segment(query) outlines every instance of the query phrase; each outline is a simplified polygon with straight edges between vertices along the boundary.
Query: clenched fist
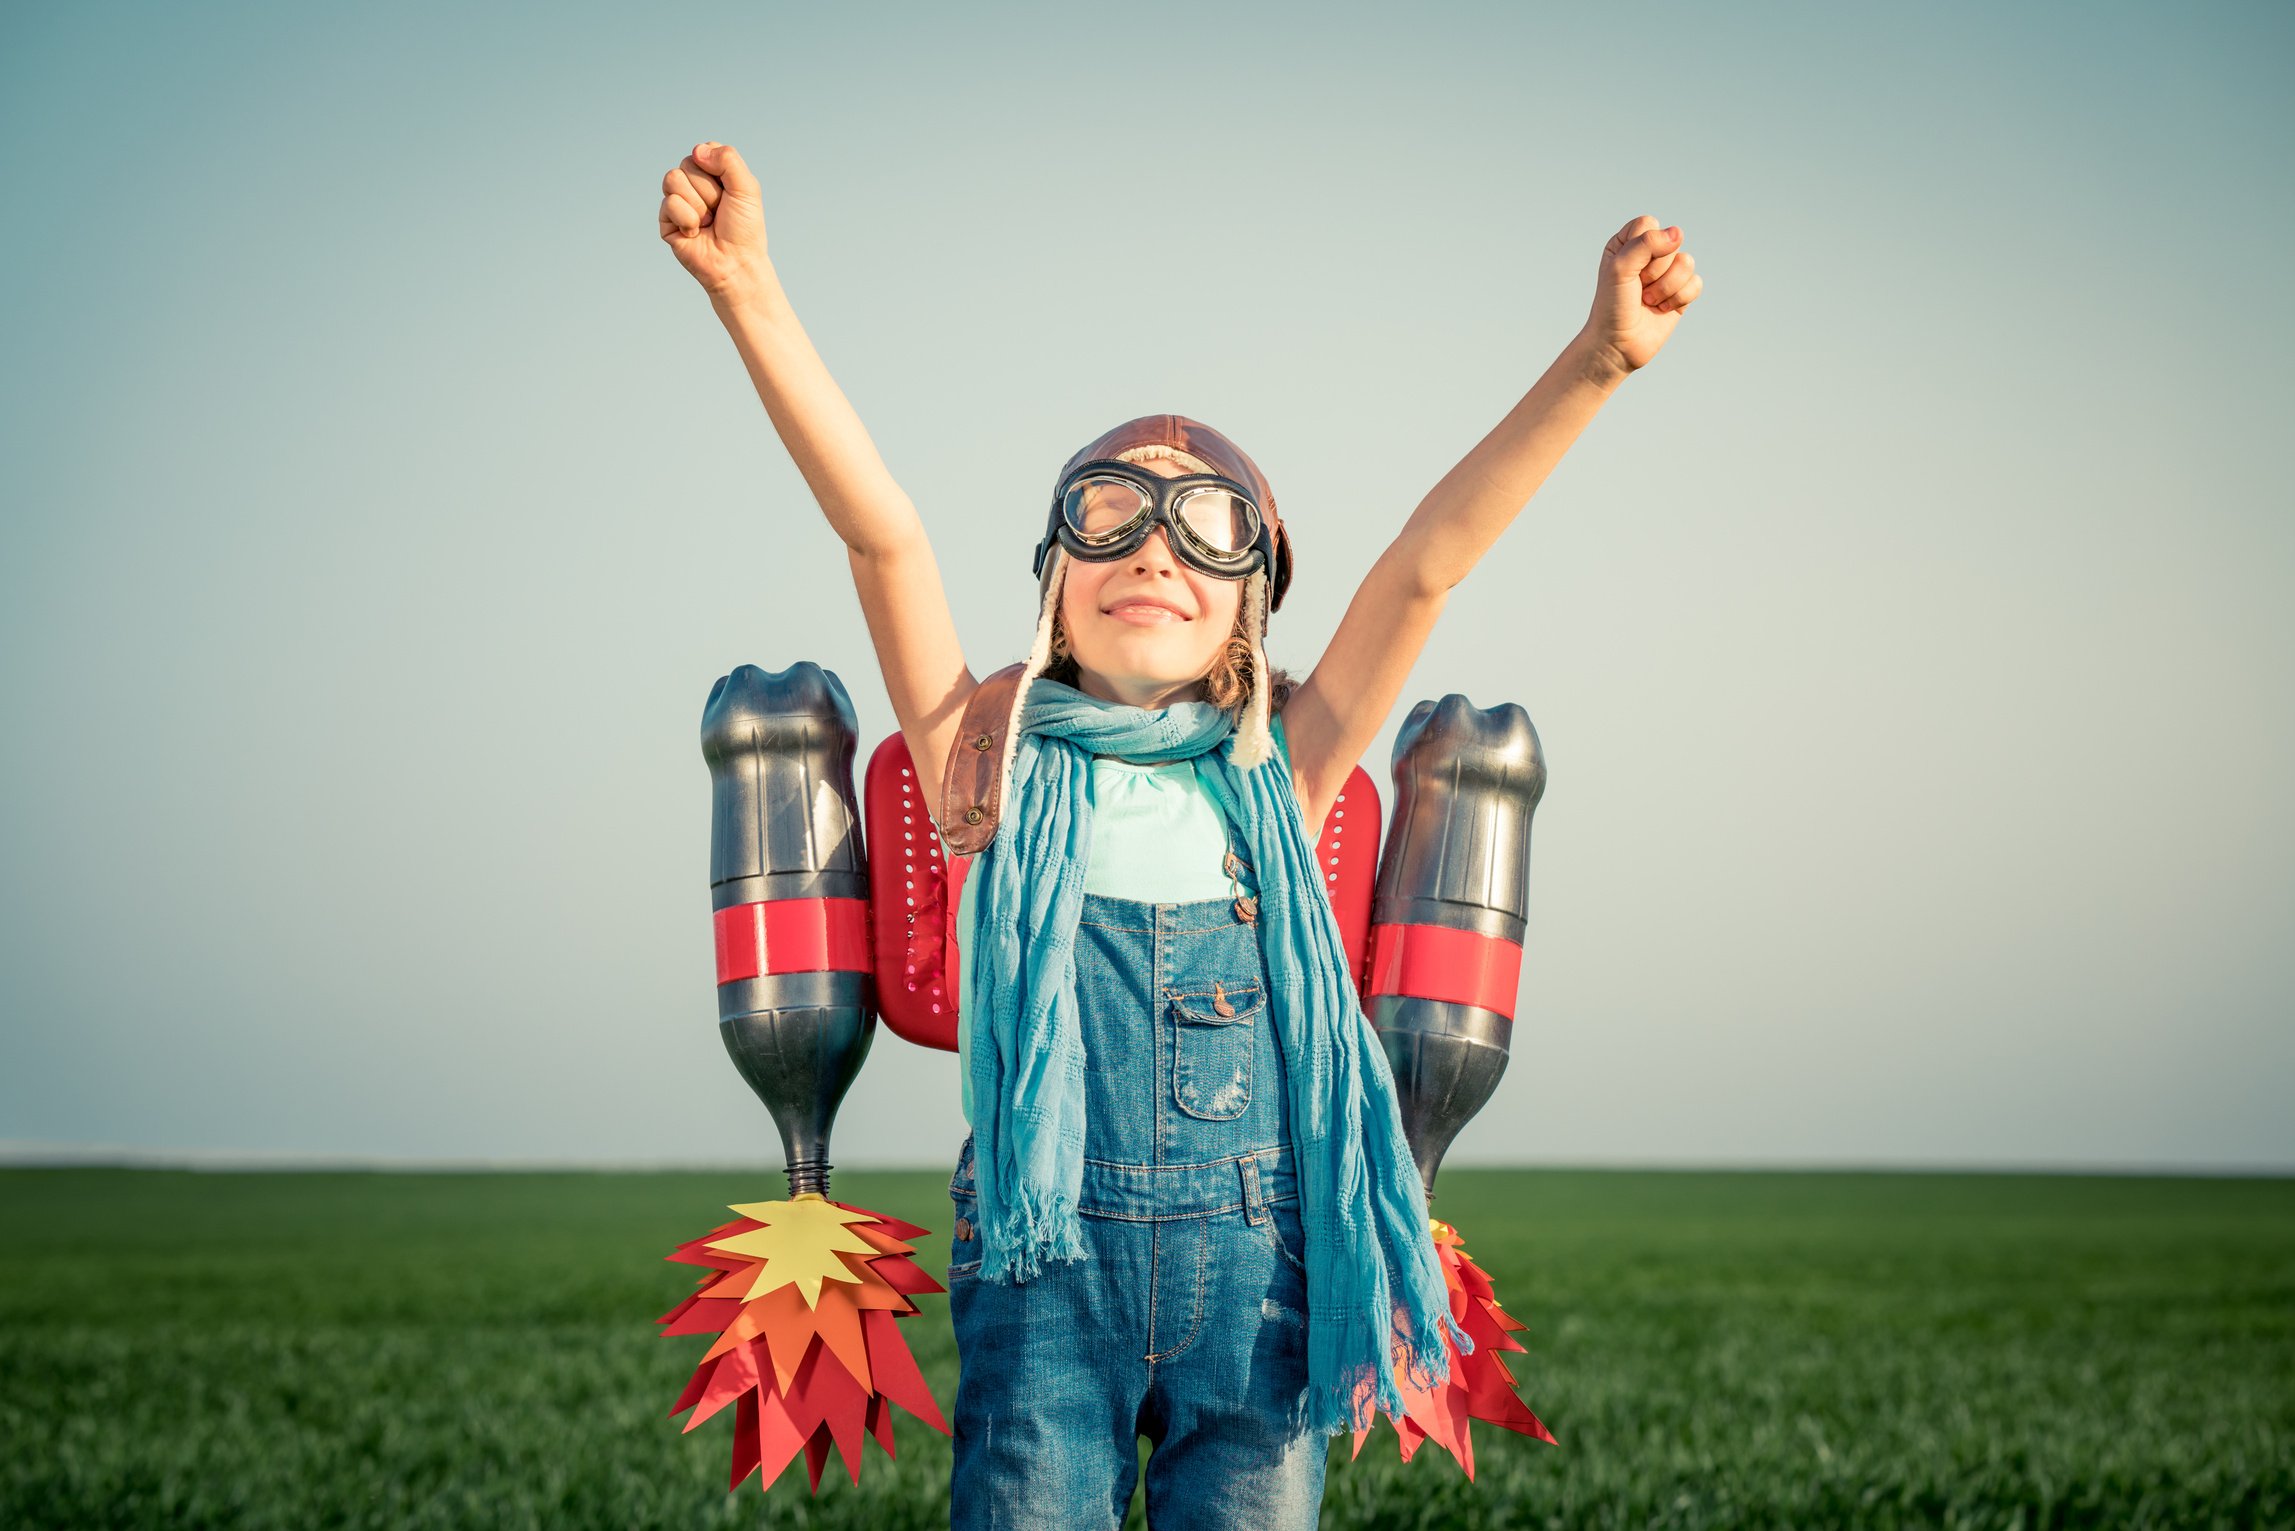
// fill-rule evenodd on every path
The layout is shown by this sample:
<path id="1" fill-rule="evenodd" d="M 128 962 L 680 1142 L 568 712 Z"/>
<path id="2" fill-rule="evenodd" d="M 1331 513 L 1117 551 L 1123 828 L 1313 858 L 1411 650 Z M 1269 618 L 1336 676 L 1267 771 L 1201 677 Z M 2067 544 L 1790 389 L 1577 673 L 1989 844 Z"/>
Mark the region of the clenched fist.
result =
<path id="1" fill-rule="evenodd" d="M 733 147 L 712 141 L 701 143 L 664 177 L 659 219 L 660 235 L 678 259 L 715 301 L 767 274 L 766 241 L 759 184 Z"/>
<path id="2" fill-rule="evenodd" d="M 1606 243 L 1597 278 L 1597 293 L 1583 335 L 1623 375 L 1648 364 L 1669 338 L 1687 306 L 1699 296 L 1703 286 L 1679 226 L 1660 227 L 1655 218 L 1644 214 L 1627 224 Z"/>

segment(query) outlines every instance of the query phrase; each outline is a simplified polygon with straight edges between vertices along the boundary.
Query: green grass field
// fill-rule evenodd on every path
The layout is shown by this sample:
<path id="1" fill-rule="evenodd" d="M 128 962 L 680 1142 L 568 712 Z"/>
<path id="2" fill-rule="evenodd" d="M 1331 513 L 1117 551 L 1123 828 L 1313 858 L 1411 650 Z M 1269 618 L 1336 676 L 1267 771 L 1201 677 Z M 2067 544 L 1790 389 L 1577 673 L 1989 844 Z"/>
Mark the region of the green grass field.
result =
<path id="1" fill-rule="evenodd" d="M 1525 1396 L 1557 1433 L 1558 1450 L 1478 1427 L 1479 1483 L 1431 1448 L 1405 1469 L 1383 1429 L 1353 1463 L 1335 1446 L 1325 1526 L 1707 1525 L 2188 1526 L 2295 1525 L 2295 1182 L 1911 1175 L 1450 1171 L 1439 1203 L 1529 1330 Z M 218 1174 L 43 1169 L 0 1172 L 0 1526 L 924 1527 L 947 1524 L 948 1441 L 901 1415 L 897 1462 L 872 1453 L 857 1489 L 833 1459 L 817 1500 L 793 1471 L 768 1494 L 724 1492 L 731 1414 L 684 1436 L 665 1414 L 706 1340 L 658 1338 L 651 1320 L 690 1288 L 691 1272 L 659 1258 L 677 1241 L 715 1224 L 725 1203 L 782 1195 L 778 1174 L 584 1175 Z M 837 1195 L 935 1228 L 920 1257 L 937 1276 L 945 1268 L 945 1175 L 842 1173 Z M 957 1369 L 942 1296 L 904 1326 L 945 1408 Z"/>

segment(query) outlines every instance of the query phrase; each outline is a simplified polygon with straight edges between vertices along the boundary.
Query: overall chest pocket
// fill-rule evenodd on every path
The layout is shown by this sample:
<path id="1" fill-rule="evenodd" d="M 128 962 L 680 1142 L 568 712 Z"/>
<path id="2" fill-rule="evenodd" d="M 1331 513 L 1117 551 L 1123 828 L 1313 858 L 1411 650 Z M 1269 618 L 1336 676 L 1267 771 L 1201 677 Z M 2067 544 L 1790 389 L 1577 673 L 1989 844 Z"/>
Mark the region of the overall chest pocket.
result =
<path id="1" fill-rule="evenodd" d="M 1256 980 L 1235 983 L 1217 983 L 1206 989 L 1170 994 L 1174 1025 L 1173 1089 L 1176 1105 L 1191 1116 L 1221 1122 L 1239 1117 L 1250 1104 L 1253 1060 L 1260 1026 L 1264 1024 L 1264 992 Z"/>

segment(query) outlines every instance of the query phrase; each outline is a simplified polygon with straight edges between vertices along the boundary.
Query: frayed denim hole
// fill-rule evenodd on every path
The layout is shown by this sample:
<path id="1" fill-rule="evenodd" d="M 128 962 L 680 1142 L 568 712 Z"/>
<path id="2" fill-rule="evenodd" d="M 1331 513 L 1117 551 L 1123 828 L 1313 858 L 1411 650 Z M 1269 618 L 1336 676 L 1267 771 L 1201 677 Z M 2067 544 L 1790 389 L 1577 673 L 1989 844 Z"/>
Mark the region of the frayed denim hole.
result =
<path id="1" fill-rule="evenodd" d="M 1296 1199 L 1269 1203 L 1268 1208 L 1270 1215 L 1266 1223 L 1269 1238 L 1279 1255 L 1302 1277 L 1306 1274 L 1303 1223 Z"/>

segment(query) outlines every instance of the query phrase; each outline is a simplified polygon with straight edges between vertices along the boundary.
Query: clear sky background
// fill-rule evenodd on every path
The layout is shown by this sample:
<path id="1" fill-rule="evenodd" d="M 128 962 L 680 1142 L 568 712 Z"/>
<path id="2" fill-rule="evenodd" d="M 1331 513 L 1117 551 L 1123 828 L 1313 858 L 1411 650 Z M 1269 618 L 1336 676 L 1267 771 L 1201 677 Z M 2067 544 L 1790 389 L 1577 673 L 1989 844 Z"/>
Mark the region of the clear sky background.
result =
<path id="1" fill-rule="evenodd" d="M 1171 409 L 1227 430 L 1269 473 L 1300 550 L 1273 654 L 1304 673 L 1383 543 L 1584 322 L 1603 240 L 1638 213 L 1682 225 L 1708 286 L 1656 364 L 1626 384 L 1451 604 L 1369 765 L 1384 787 L 1392 725 L 1422 695 L 1524 704 L 1549 757 L 1512 1068 L 1449 1162 L 2295 1167 L 2295 501 L 2286 479 L 2295 15 L 2285 7 L 1034 7 L 277 6 L 13 6 L 0 30 L 0 1135 L 11 1151 L 778 1163 L 778 1141 L 716 1037 L 700 707 L 731 666 L 817 660 L 845 678 L 869 746 L 894 729 L 842 558 L 699 290 L 656 237 L 660 176 L 699 138 L 735 143 L 762 177 L 774 257 L 803 320 L 929 525 L 977 673 L 1021 656 L 1033 613 L 1029 557 L 1057 465 L 1108 424 Z M 838 1163 L 949 1163 L 962 1137 L 954 1059 L 881 1033 L 836 1134 Z"/>

